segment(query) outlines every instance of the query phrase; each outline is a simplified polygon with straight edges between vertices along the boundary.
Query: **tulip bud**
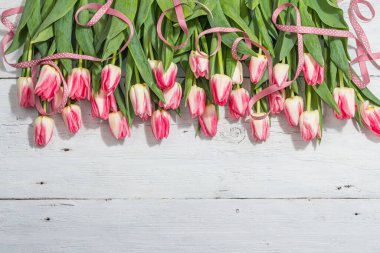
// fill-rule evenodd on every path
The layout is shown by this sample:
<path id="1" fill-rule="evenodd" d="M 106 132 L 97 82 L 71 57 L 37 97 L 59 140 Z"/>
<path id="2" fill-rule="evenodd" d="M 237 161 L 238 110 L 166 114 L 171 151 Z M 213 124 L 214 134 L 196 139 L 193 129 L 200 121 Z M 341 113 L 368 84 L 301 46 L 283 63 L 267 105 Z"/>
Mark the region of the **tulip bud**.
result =
<path id="1" fill-rule="evenodd" d="M 107 96 L 113 93 L 115 90 L 120 81 L 121 77 L 121 71 L 120 67 L 117 66 L 112 64 L 108 64 L 102 69 L 101 78 L 101 88 L 102 90 Z"/>
<path id="2" fill-rule="evenodd" d="M 355 117 L 356 108 L 355 91 L 353 88 L 348 88 L 342 87 L 344 88 L 335 88 L 334 91 L 334 99 L 338 105 L 338 106 L 340 110 L 340 114 L 339 114 L 334 111 L 335 117 L 342 120 L 346 119 L 350 119 L 354 117 Z"/>
<path id="3" fill-rule="evenodd" d="M 283 111 L 284 107 L 285 99 L 285 90 L 280 90 L 282 91 L 277 91 L 269 95 L 269 102 L 270 108 L 272 113 L 277 114 Z"/>
<path id="4" fill-rule="evenodd" d="M 366 102 L 362 103 L 360 107 L 360 113 L 362 120 L 362 121 L 367 128 L 375 134 L 379 136 L 380 136 L 380 108 L 376 106 L 372 105 L 371 106 L 367 100 Z"/>
<path id="5" fill-rule="evenodd" d="M 158 105 L 166 110 L 172 109 L 173 110 L 179 109 L 178 108 L 179 106 L 181 101 L 182 95 L 182 88 L 181 86 L 177 81 L 176 84 L 171 88 L 163 91 L 163 93 L 165 100 L 165 105 L 161 100 Z"/>
<path id="6" fill-rule="evenodd" d="M 236 119 L 237 119 L 246 115 L 250 98 L 248 91 L 243 88 L 237 88 L 239 89 L 232 90 L 229 101 L 229 110 L 231 115 Z"/>
<path id="7" fill-rule="evenodd" d="M 81 110 L 79 106 L 74 104 L 67 106 L 63 109 L 62 113 L 62 117 L 67 129 L 72 133 L 74 134 L 78 132 L 82 125 L 82 121 Z"/>
<path id="8" fill-rule="evenodd" d="M 303 71 L 305 80 L 307 84 L 314 86 L 318 83 L 318 84 L 322 84 L 324 80 L 324 68 L 319 65 L 315 60 L 309 53 L 305 53 L 304 55 L 305 63 L 304 61 Z"/>
<path id="9" fill-rule="evenodd" d="M 231 78 L 225 75 L 221 74 L 215 74 L 211 79 L 211 88 L 213 97 L 216 104 L 222 106 L 226 105 L 227 102 L 232 89 L 232 82 Z"/>
<path id="10" fill-rule="evenodd" d="M 279 63 L 275 65 L 273 71 L 273 84 L 280 86 L 282 86 L 288 79 L 289 65 L 287 64 Z"/>
<path id="11" fill-rule="evenodd" d="M 38 81 L 37 82 L 35 89 L 35 94 L 41 97 L 42 100 L 46 100 L 49 102 L 51 102 L 58 91 L 60 87 L 62 81 L 59 73 L 58 73 L 56 69 L 48 65 L 44 65 L 41 69 Z"/>
<path id="12" fill-rule="evenodd" d="M 54 121 L 52 118 L 45 116 L 40 116 L 35 119 L 34 124 L 34 138 L 35 144 L 39 146 L 43 146 L 47 145 L 50 141 L 52 137 L 54 125 Z"/>
<path id="13" fill-rule="evenodd" d="M 170 65 L 167 71 L 165 73 L 163 63 L 160 61 L 151 61 L 150 65 L 153 71 L 158 87 L 162 90 L 169 89 L 173 87 L 175 85 L 178 68 L 176 64 L 172 63 Z"/>
<path id="14" fill-rule="evenodd" d="M 202 55 L 196 51 L 192 51 L 189 57 L 189 61 L 190 67 L 196 78 L 203 77 L 207 79 L 209 79 L 209 60 L 207 56 Z"/>
<path id="15" fill-rule="evenodd" d="M 304 110 L 304 105 L 303 98 L 299 96 L 295 96 L 285 100 L 285 106 L 284 108 L 285 114 L 289 124 L 293 127 L 294 127 L 298 126 L 300 117 Z"/>
<path id="16" fill-rule="evenodd" d="M 63 103 L 64 95 L 64 91 L 62 87 L 60 87 L 58 91 L 55 95 L 54 98 L 51 102 L 51 108 L 53 112 L 55 112 L 59 113 L 61 112 L 57 110 L 62 106 L 65 106 L 61 103 Z"/>
<path id="17" fill-rule="evenodd" d="M 235 84 L 242 84 L 244 80 L 243 75 L 243 67 L 241 62 L 239 61 L 237 61 L 236 65 L 232 78 L 232 83 Z"/>
<path id="18" fill-rule="evenodd" d="M 109 127 L 112 134 L 116 139 L 120 140 L 130 136 L 130 129 L 127 118 L 119 111 L 118 112 L 114 112 L 109 114 Z"/>
<path id="19" fill-rule="evenodd" d="M 163 110 L 159 109 L 154 112 L 151 118 L 151 126 L 154 136 L 157 140 L 161 140 L 168 137 L 170 129 L 170 117 L 169 113 Z"/>
<path id="20" fill-rule="evenodd" d="M 266 69 L 268 61 L 265 55 L 258 55 L 258 57 L 251 57 L 250 63 L 249 65 L 250 79 L 253 84 L 256 84 L 260 82 L 261 81 Z"/>
<path id="21" fill-rule="evenodd" d="M 20 77 L 17 82 L 18 90 L 19 105 L 22 107 L 34 107 L 35 103 L 34 85 L 31 77 Z"/>
<path id="22" fill-rule="evenodd" d="M 196 86 L 197 85 L 193 85 L 189 93 L 188 98 L 187 104 L 189 109 L 189 112 L 192 118 L 198 117 L 202 115 L 204 112 L 206 104 L 206 94 L 204 89 Z"/>
<path id="23" fill-rule="evenodd" d="M 208 104 L 205 109 L 204 113 L 199 117 L 199 121 L 202 131 L 206 137 L 213 137 L 217 134 L 218 116 L 217 114 L 215 105 L 211 104 Z"/>
<path id="24" fill-rule="evenodd" d="M 109 112 L 110 106 L 109 101 L 106 95 L 103 91 L 101 91 L 97 94 L 92 96 L 91 101 L 91 111 L 92 117 L 101 118 L 99 119 L 107 120 L 109 116 Z"/>
<path id="25" fill-rule="evenodd" d="M 74 100 L 81 100 L 85 99 L 90 100 L 91 96 L 91 75 L 89 70 L 85 68 L 74 68 L 71 73 L 67 78 L 67 83 L 69 91 L 69 97 Z"/>
<path id="26" fill-rule="evenodd" d="M 136 115 L 141 118 L 141 119 L 146 120 L 152 115 L 152 105 L 149 88 L 148 88 L 146 84 L 136 84 L 131 87 L 130 92 L 130 98 L 134 111 L 135 115 Z"/>
<path id="27" fill-rule="evenodd" d="M 251 132 L 252 135 L 255 140 L 260 141 L 265 141 L 268 139 L 270 132 L 270 123 L 269 116 L 267 115 L 265 116 L 265 113 L 254 113 L 253 116 L 256 117 L 261 117 L 266 116 L 264 118 L 260 119 L 257 119 L 253 118 L 250 120 Z"/>
<path id="28" fill-rule="evenodd" d="M 300 126 L 301 136 L 305 141 L 310 141 L 316 138 L 317 137 L 321 138 L 320 119 L 319 110 L 315 110 L 313 111 L 305 111 L 301 114 L 299 122 Z"/>

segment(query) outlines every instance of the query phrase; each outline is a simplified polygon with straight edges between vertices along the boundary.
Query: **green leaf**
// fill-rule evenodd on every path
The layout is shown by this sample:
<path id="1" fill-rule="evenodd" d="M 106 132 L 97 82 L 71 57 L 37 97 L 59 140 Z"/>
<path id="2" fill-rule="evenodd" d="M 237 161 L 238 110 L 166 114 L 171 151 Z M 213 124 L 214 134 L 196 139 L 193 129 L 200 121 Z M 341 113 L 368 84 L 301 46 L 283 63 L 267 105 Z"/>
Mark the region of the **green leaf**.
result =
<path id="1" fill-rule="evenodd" d="M 245 3 L 247 7 L 251 10 L 254 10 L 259 4 L 260 3 L 259 0 L 245 0 Z M 271 2 L 269 1 L 268 1 L 266 2 Z"/>
<path id="2" fill-rule="evenodd" d="M 327 105 L 333 109 L 338 113 L 340 113 L 340 111 L 338 106 L 334 99 L 333 95 L 330 92 L 330 91 L 325 81 L 323 84 L 315 86 L 313 86 L 314 91 L 318 94 L 318 95 Z"/>
<path id="3" fill-rule="evenodd" d="M 149 10 L 152 8 L 152 3 L 153 5 L 154 0 L 143 0 L 145 1 L 140 1 L 135 25 L 137 30 L 144 24 L 150 14 Z"/>
<path id="4" fill-rule="evenodd" d="M 115 99 L 120 110 L 123 114 L 124 116 L 127 115 L 127 111 L 126 106 L 125 106 L 122 92 L 119 85 L 118 87 L 117 85 L 117 87 L 114 92 Z"/>
<path id="5" fill-rule="evenodd" d="M 194 82 L 195 77 L 190 67 L 189 67 L 187 63 L 185 68 L 186 70 L 186 72 L 184 82 L 184 100 L 185 106 L 187 106 L 187 102 L 190 91 Z"/>
<path id="6" fill-rule="evenodd" d="M 272 41 L 265 26 L 265 24 L 259 8 L 256 8 L 254 12 L 255 14 L 256 20 L 258 27 L 258 31 L 259 31 L 261 35 L 263 40 L 263 44 L 269 52 L 269 53 L 273 54 L 274 50 L 273 48 Z"/>
<path id="7" fill-rule="evenodd" d="M 34 40 L 39 34 L 39 33 L 43 31 L 50 26 L 55 22 L 60 19 L 64 16 L 71 10 L 73 9 L 75 4 L 78 0 L 66 0 L 64 1 L 56 1 L 56 2 L 53 8 L 46 18 L 45 18 L 40 26 L 37 31 L 32 40 Z"/>
<path id="8" fill-rule="evenodd" d="M 263 16 L 264 21 L 268 30 L 268 32 L 272 37 L 276 39 L 278 38 L 278 34 L 277 30 L 274 25 L 272 21 L 273 7 L 272 2 L 270 1 L 261 1 L 261 2 L 260 6 L 259 6 Z"/>
<path id="9" fill-rule="evenodd" d="M 131 53 L 139 72 L 147 85 L 160 100 L 165 101 L 164 97 L 161 90 L 158 88 L 154 80 L 150 66 L 147 57 L 144 52 L 139 40 L 136 36 L 135 36 L 134 35 L 129 46 L 130 53 Z"/>
<path id="10" fill-rule="evenodd" d="M 331 27 L 337 28 L 340 29 L 348 29 L 347 23 L 345 22 L 343 13 L 342 9 L 338 7 L 334 7 L 334 6 L 328 3 L 328 1 L 324 0 L 303 0 L 307 6 L 313 9 L 317 14 L 320 18 L 322 22 Z"/>
<path id="11" fill-rule="evenodd" d="M 36 4 L 34 0 L 27 0 L 24 7 L 24 11 L 23 12 L 20 20 L 13 40 L 10 46 L 6 51 L 7 52 L 4 53 L 9 54 L 15 51 L 19 48 L 25 43 L 27 35 L 28 35 L 28 31 L 26 26 L 28 21 L 32 15 L 35 10 L 40 8 L 39 1 Z"/>
<path id="12" fill-rule="evenodd" d="M 172 8 L 172 11 L 170 11 L 165 15 L 169 20 L 173 22 L 177 22 L 177 19 L 176 14 L 173 7 L 173 3 L 172 1 L 164 0 L 156 0 L 156 1 L 162 12 L 170 8 Z M 193 14 L 194 3 L 190 3 L 189 5 L 183 5 L 183 10 L 185 18 L 186 18 Z M 186 1 L 181 1 L 184 2 Z M 190 4 L 190 8 L 189 6 Z"/>
<path id="13" fill-rule="evenodd" d="M 96 56 L 96 54 L 94 46 L 94 34 L 91 28 L 79 26 L 80 25 L 76 25 L 75 32 L 75 34 L 76 40 L 79 46 L 82 50 L 84 54 L 92 56 Z M 89 21 L 90 17 L 89 11 L 85 10 L 83 11 L 82 11 L 78 19 L 80 23 L 85 23 Z M 78 6 L 82 6 L 87 4 L 89 0 L 79 0 L 78 5 Z"/>
<path id="14" fill-rule="evenodd" d="M 130 98 L 129 95 L 130 89 L 132 85 L 132 79 L 134 62 L 133 61 L 132 55 L 129 53 L 127 57 L 126 64 L 125 86 L 125 99 L 126 111 L 128 119 L 129 125 L 132 125 L 135 116 L 133 108 L 131 104 Z"/>
<path id="15" fill-rule="evenodd" d="M 342 70 L 346 76 L 350 76 L 349 65 L 349 59 L 347 59 L 344 47 L 344 45 L 341 38 L 339 38 L 329 37 L 329 45 L 331 54 L 330 55 L 331 59 L 335 64 L 338 68 Z"/>
<path id="16" fill-rule="evenodd" d="M 50 26 L 41 32 L 31 40 L 33 44 L 37 43 L 44 42 L 54 37 L 54 32 L 52 24 L 51 26 Z"/>
<path id="17" fill-rule="evenodd" d="M 317 35 L 309 34 L 305 34 L 303 38 L 304 38 L 304 43 L 307 50 L 313 57 L 318 63 L 320 66 L 324 66 L 324 58 L 323 56 L 321 44 L 319 39 Z M 303 3 L 303 1 L 299 1 L 299 8 L 301 16 L 302 21 L 302 25 L 312 27 L 316 27 L 316 26 L 313 21 L 307 10 L 307 8 Z"/>
<path id="18" fill-rule="evenodd" d="M 73 27 L 73 14 L 74 10 L 72 8 L 65 16 L 54 23 L 54 28 L 56 45 L 58 54 L 59 53 L 65 53 L 63 52 L 71 53 L 73 52 L 72 43 L 72 33 L 66 31 L 72 31 Z M 70 59 L 61 59 L 60 61 L 67 72 L 67 73 L 71 73 L 72 67 L 72 60 Z"/>

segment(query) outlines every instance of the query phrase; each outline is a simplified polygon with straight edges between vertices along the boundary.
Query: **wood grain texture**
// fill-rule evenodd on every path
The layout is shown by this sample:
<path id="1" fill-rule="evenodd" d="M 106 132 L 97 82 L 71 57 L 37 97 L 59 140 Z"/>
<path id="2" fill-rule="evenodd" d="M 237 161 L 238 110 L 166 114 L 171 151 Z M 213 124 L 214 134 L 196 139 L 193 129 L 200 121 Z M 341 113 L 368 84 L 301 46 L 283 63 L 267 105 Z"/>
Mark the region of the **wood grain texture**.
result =
<path id="1" fill-rule="evenodd" d="M 55 117 L 56 127 L 52 142 L 44 149 L 34 147 L 32 122 L 36 115 L 35 111 L 17 107 L 16 82 L 17 71 L 7 68 L 0 62 L 0 252 L 96 252 L 157 252 L 161 253 L 226 252 L 331 252 L 370 253 L 380 252 L 377 236 L 380 232 L 380 193 L 379 138 L 350 122 L 336 120 L 330 109 L 325 108 L 324 125 L 324 138 L 321 145 L 304 143 L 300 138 L 298 129 L 289 127 L 284 116 L 272 118 L 271 138 L 263 145 L 252 142 L 247 122 L 235 122 L 222 110 L 218 136 L 212 140 L 196 136 L 196 123 L 190 119 L 185 107 L 181 118 L 173 115 L 169 140 L 158 143 L 153 139 L 149 124 L 138 121 L 133 126 L 132 137 L 123 142 L 115 141 L 109 132 L 107 124 L 91 118 L 89 104 L 83 103 L 84 128 L 74 137 L 67 132 L 60 117 Z M 376 32 L 380 16 L 366 26 L 374 51 L 380 51 L 380 35 Z M 380 97 L 380 72 L 368 64 L 373 80 L 370 88 Z M 0 2 L 0 10 L 16 6 L 21 0 Z M 373 2 L 376 10 L 380 11 L 380 2 Z M 343 8 L 347 9 L 349 1 L 343 1 Z M 1 28 L 0 37 L 6 32 Z"/>

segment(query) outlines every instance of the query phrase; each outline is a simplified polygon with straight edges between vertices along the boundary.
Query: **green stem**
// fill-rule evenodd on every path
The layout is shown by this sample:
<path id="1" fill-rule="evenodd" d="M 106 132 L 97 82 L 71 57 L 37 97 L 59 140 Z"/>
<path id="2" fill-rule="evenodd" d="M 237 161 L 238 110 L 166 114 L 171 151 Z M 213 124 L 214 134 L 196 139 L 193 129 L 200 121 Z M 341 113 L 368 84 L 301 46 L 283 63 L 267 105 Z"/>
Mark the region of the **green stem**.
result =
<path id="1" fill-rule="evenodd" d="M 112 59 L 111 63 L 113 66 L 116 62 L 116 53 L 114 53 Z"/>
<path id="2" fill-rule="evenodd" d="M 312 87 L 309 85 L 307 85 L 307 92 L 306 90 L 307 96 L 307 111 L 311 111 L 311 102 L 312 90 L 311 92 Z"/>
<path id="3" fill-rule="evenodd" d="M 152 44 L 153 43 L 149 42 L 149 54 L 150 60 L 154 60 L 154 57 Z"/>
<path id="4" fill-rule="evenodd" d="M 45 100 L 43 101 L 42 102 L 43 109 L 46 113 L 47 109 L 47 101 Z"/>
<path id="5" fill-rule="evenodd" d="M 28 54 L 27 59 L 28 61 L 32 60 L 33 52 L 33 47 L 31 41 L 29 44 L 28 50 Z M 27 68 L 26 72 L 26 76 L 29 77 L 31 74 L 31 68 Z"/>
<path id="6" fill-rule="evenodd" d="M 259 44 L 262 45 L 262 35 L 260 31 L 259 32 Z M 262 53 L 262 50 L 259 46 L 259 55 L 263 54 Z"/>
<path id="7" fill-rule="evenodd" d="M 223 76 L 224 72 L 224 68 L 223 59 L 222 48 L 220 48 L 218 52 L 218 61 L 220 74 L 222 74 Z"/>
<path id="8" fill-rule="evenodd" d="M 80 58 L 78 64 L 79 68 L 82 68 L 83 64 L 83 62 L 82 58 Z M 79 50 L 79 55 L 82 55 L 83 53 L 81 48 L 79 48 L 78 52 Z"/>
<path id="9" fill-rule="evenodd" d="M 122 58 L 122 54 L 120 53 L 118 54 L 119 64 L 120 69 L 122 66 L 122 61 L 123 63 Z"/>
<path id="10" fill-rule="evenodd" d="M 261 113 L 261 100 L 258 100 L 256 103 L 256 113 L 259 113 L 257 114 Z M 258 90 L 257 88 L 256 94 L 258 94 L 261 90 L 261 88 L 259 88 Z"/>
<path id="11" fill-rule="evenodd" d="M 359 92 L 356 92 L 356 94 L 360 101 L 364 103 L 365 101 L 365 100 Z"/>
<path id="12" fill-rule="evenodd" d="M 344 83 L 343 72 L 340 70 L 338 70 L 339 80 L 339 84 L 340 88 L 343 88 L 344 87 Z"/>
<path id="13" fill-rule="evenodd" d="M 134 69 L 136 80 L 136 82 L 140 84 L 141 82 L 141 81 L 138 69 L 137 68 L 136 64 L 134 65 Z"/>
<path id="14" fill-rule="evenodd" d="M 295 94 L 294 91 L 292 87 L 290 87 L 291 97 L 293 98 Z"/>

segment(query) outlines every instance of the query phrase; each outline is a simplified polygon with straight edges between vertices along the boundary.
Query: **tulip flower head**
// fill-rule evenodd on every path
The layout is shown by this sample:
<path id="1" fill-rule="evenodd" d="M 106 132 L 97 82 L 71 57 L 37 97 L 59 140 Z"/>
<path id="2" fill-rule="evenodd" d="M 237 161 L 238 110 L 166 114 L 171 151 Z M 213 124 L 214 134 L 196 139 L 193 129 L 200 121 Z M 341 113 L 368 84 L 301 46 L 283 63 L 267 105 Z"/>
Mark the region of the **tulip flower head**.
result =
<path id="1" fill-rule="evenodd" d="M 275 65 L 273 69 L 273 84 L 275 85 L 282 86 L 287 80 L 288 82 L 289 65 L 287 64 L 279 63 Z"/>
<path id="2" fill-rule="evenodd" d="M 181 100 L 182 96 L 182 90 L 181 83 L 180 85 L 177 81 L 174 86 L 172 88 L 164 90 L 163 93 L 165 99 L 165 103 L 164 104 L 161 100 L 158 105 L 166 110 L 172 109 L 173 110 L 177 110 L 180 105 Z"/>
<path id="3" fill-rule="evenodd" d="M 258 84 L 262 79 L 264 74 L 267 67 L 268 60 L 265 55 L 259 55 L 256 57 L 251 57 L 250 63 L 249 66 L 250 79 L 253 84 Z"/>
<path id="4" fill-rule="evenodd" d="M 101 118 L 99 119 L 107 120 L 109 116 L 110 104 L 106 94 L 101 90 L 100 92 L 95 95 L 92 96 L 91 101 L 91 111 L 92 117 Z"/>
<path id="5" fill-rule="evenodd" d="M 283 111 L 284 107 L 285 99 L 285 90 L 280 90 L 282 91 L 277 91 L 269 95 L 269 102 L 270 108 L 272 113 L 277 114 Z"/>
<path id="6" fill-rule="evenodd" d="M 130 92 L 130 98 L 135 115 L 139 117 L 143 120 L 147 120 L 152 114 L 152 105 L 150 93 L 149 89 L 146 84 L 136 84 L 131 87 Z"/>
<path id="7" fill-rule="evenodd" d="M 117 112 L 113 112 L 109 114 L 109 120 L 108 118 L 109 123 L 109 127 L 112 134 L 115 138 L 119 140 L 124 139 L 127 137 L 130 137 L 130 129 L 127 118 L 119 111 Z"/>
<path id="8" fill-rule="evenodd" d="M 270 132 L 270 123 L 269 116 L 264 113 L 253 113 L 252 116 L 253 116 L 250 120 L 251 133 L 254 139 L 258 141 L 265 141 L 269 138 Z"/>
<path id="9" fill-rule="evenodd" d="M 304 62 L 303 71 L 305 80 L 308 85 L 314 86 L 317 84 L 322 84 L 324 80 L 324 68 L 317 63 L 313 57 L 309 53 L 305 53 L 304 56 L 305 61 Z"/>
<path id="10" fill-rule="evenodd" d="M 239 61 L 237 61 L 236 64 L 235 69 L 232 76 L 232 83 L 235 84 L 242 84 L 244 80 L 243 75 L 243 67 L 241 62 Z"/>
<path id="11" fill-rule="evenodd" d="M 189 111 L 189 112 L 192 118 L 195 118 L 201 116 L 204 112 L 206 105 L 206 93 L 204 89 L 195 85 L 193 85 L 189 93 L 187 103 Z"/>
<path id="12" fill-rule="evenodd" d="M 215 74 L 211 79 L 211 89 L 214 100 L 214 102 L 218 105 L 222 106 L 226 105 L 227 102 L 232 89 L 232 82 L 231 78 L 226 75 L 222 74 Z"/>
<path id="13" fill-rule="evenodd" d="M 380 108 L 376 106 L 372 105 L 370 105 L 368 101 L 361 103 L 360 109 L 360 113 L 362 120 L 362 121 L 367 128 L 375 134 L 379 136 L 380 136 Z"/>
<path id="14" fill-rule="evenodd" d="M 196 51 L 193 51 L 190 53 L 189 60 L 190 67 L 196 78 L 203 77 L 207 79 L 209 79 L 209 60 L 207 56 L 203 53 L 204 55 L 201 54 Z"/>
<path id="15" fill-rule="evenodd" d="M 334 99 L 338 105 L 338 106 L 340 110 L 340 114 L 334 111 L 334 113 L 337 118 L 342 120 L 347 119 L 355 118 L 356 106 L 355 90 L 352 88 L 341 87 L 343 88 L 335 88 L 334 91 Z"/>
<path id="16" fill-rule="evenodd" d="M 35 119 L 34 124 L 34 138 L 35 144 L 39 146 L 43 146 L 47 145 L 50 141 L 52 137 L 54 126 L 54 121 L 52 118 L 45 116 L 40 116 Z"/>
<path id="17" fill-rule="evenodd" d="M 85 68 L 74 68 L 73 70 L 72 68 L 72 72 L 67 78 L 67 83 L 69 91 L 69 97 L 74 100 L 81 100 L 85 99 L 90 100 L 91 96 L 91 74 L 89 70 Z"/>
<path id="18" fill-rule="evenodd" d="M 19 105 L 22 107 L 34 107 L 35 103 L 34 85 L 31 77 L 20 77 L 17 82 L 18 92 Z"/>
<path id="19" fill-rule="evenodd" d="M 199 121 L 202 131 L 206 137 L 214 137 L 217 133 L 218 117 L 215 105 L 211 104 L 208 104 L 205 109 L 204 113 L 199 117 Z"/>
<path id="20" fill-rule="evenodd" d="M 168 137 L 170 129 L 170 116 L 168 112 L 160 109 L 155 111 L 152 115 L 151 120 L 151 126 L 154 136 L 157 140 L 161 140 Z"/>
<path id="21" fill-rule="evenodd" d="M 35 94 L 41 97 L 42 100 L 46 100 L 49 102 L 51 102 L 58 91 L 60 87 L 62 80 L 59 73 L 58 73 L 56 69 L 49 65 L 44 65 L 41 69 L 40 73 L 35 89 Z"/>
<path id="22" fill-rule="evenodd" d="M 71 105 L 65 107 L 62 112 L 62 117 L 66 127 L 69 131 L 70 132 L 74 134 L 78 132 L 82 125 L 82 121 L 81 110 L 79 106 L 75 104 L 71 104 Z"/>
<path id="23" fill-rule="evenodd" d="M 306 141 L 310 141 L 318 137 L 319 139 L 321 136 L 320 121 L 320 117 L 318 109 L 313 111 L 305 111 L 301 114 L 299 123 L 300 125 L 301 137 Z"/>
<path id="24" fill-rule="evenodd" d="M 160 61 L 151 61 L 151 67 L 155 76 L 156 81 L 158 86 L 161 90 L 164 90 L 172 88 L 175 84 L 176 82 L 176 78 L 178 70 L 178 68 L 176 64 L 172 63 L 170 65 L 166 72 L 165 72 L 163 63 Z"/>
<path id="25" fill-rule="evenodd" d="M 108 64 L 102 69 L 101 76 L 101 88 L 102 90 L 107 96 L 113 93 L 115 90 L 120 81 L 121 77 L 121 71 L 120 67 L 117 66 L 112 64 Z"/>
<path id="26" fill-rule="evenodd" d="M 285 101 L 284 111 L 288 122 L 292 127 L 294 127 L 298 126 L 300 117 L 304 110 L 304 105 L 303 98 L 299 96 L 293 96 L 295 97 L 287 98 Z"/>
<path id="27" fill-rule="evenodd" d="M 245 116 L 247 113 L 248 106 L 250 98 L 248 91 L 243 88 L 237 88 L 239 89 L 232 90 L 229 101 L 229 109 L 230 113 L 235 119 L 239 119 L 241 117 Z"/>

